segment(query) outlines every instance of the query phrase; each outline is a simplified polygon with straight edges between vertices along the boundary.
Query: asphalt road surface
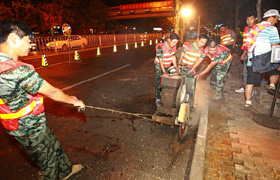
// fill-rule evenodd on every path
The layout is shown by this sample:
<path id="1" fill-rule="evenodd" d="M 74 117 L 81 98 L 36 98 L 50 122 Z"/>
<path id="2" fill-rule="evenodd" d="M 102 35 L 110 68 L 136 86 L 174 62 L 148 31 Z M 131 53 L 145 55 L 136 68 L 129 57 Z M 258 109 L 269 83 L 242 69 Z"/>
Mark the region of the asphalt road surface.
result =
<path id="1" fill-rule="evenodd" d="M 150 120 L 128 115 L 87 108 L 82 112 L 78 112 L 76 108 L 62 103 L 58 103 L 46 98 L 45 103 L 48 125 L 61 142 L 62 147 L 73 163 L 81 163 L 85 168 L 79 173 L 71 178 L 77 180 L 107 180 L 130 179 L 144 180 L 155 179 L 167 179 L 178 180 L 187 178 L 191 150 L 194 145 L 195 126 L 191 128 L 183 140 L 178 141 L 178 128 L 159 124 Z M 69 58 L 67 54 L 46 57 L 50 67 L 40 69 L 41 59 L 29 60 L 24 62 L 34 64 L 38 72 L 42 77 L 55 86 L 62 89 L 67 93 L 75 96 L 84 101 L 86 105 L 134 113 L 152 114 L 157 110 L 154 102 L 155 74 L 153 59 L 155 55 L 154 45 L 135 48 L 131 45 L 129 50 L 125 50 L 123 46 L 118 48 L 118 52 L 113 54 L 113 48 L 101 49 L 102 56 L 96 56 L 96 50 L 80 52 L 81 62 L 65 63 Z M 0 155 L 1 161 L 0 180 L 36 180 L 38 168 L 34 162 L 21 150 L 12 137 L 7 134 L 1 125 L 0 132 Z"/>

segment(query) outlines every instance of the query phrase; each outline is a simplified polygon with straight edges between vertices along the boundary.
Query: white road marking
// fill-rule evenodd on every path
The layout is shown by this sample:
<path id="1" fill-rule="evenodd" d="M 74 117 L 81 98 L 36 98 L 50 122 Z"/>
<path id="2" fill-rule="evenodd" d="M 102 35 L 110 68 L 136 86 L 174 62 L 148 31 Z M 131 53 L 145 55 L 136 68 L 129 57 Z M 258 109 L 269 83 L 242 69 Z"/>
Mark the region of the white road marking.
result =
<path id="1" fill-rule="evenodd" d="M 123 66 L 118 68 L 104 73 L 94 77 L 88 79 L 72 85 L 70 86 L 68 86 L 62 89 L 64 91 L 70 89 L 74 87 L 82 84 L 93 80 L 109 74 L 120 70 L 129 66 L 131 65 L 129 64 L 127 64 Z"/>
<path id="2" fill-rule="evenodd" d="M 48 67 L 51 67 L 62 64 L 67 64 L 68 63 L 69 65 L 69 62 L 60 62 L 62 63 L 58 63 L 47 66 Z M 46 68 L 46 67 L 37 67 L 34 69 L 38 70 Z"/>

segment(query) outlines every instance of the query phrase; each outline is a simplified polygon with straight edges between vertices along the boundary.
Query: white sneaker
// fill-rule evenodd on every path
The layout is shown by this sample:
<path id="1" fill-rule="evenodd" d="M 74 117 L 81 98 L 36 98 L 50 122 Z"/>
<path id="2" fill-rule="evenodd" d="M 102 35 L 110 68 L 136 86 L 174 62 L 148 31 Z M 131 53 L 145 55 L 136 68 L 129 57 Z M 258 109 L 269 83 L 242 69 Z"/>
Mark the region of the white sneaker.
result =
<path id="1" fill-rule="evenodd" d="M 245 91 L 244 87 L 240 87 L 242 88 L 235 90 L 236 93 L 244 93 Z"/>
<path id="2" fill-rule="evenodd" d="M 275 85 L 273 84 L 269 84 L 268 90 L 269 89 L 275 90 Z"/>

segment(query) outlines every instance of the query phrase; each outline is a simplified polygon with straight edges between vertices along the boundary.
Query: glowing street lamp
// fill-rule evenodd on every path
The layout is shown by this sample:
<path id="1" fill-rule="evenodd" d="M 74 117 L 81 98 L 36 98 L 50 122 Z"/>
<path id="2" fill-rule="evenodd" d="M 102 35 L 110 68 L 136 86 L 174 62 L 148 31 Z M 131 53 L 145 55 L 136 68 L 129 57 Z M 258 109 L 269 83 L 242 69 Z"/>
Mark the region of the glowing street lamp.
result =
<path id="1" fill-rule="evenodd" d="M 191 9 L 189 8 L 184 8 L 186 9 L 182 9 L 181 12 L 184 17 L 186 17 L 186 18 L 191 16 Z"/>

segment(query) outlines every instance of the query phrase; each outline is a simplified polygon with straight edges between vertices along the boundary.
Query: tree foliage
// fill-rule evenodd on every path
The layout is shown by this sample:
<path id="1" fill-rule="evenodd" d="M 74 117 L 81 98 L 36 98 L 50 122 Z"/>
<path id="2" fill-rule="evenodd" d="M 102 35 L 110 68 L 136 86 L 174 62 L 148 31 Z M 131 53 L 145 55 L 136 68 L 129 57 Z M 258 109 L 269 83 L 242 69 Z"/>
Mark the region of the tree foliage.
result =
<path id="1" fill-rule="evenodd" d="M 79 29 L 84 29 L 84 30 L 89 28 L 98 29 L 105 26 L 106 21 L 105 21 L 108 14 L 108 11 L 105 5 L 99 0 L 86 0 L 82 1 L 70 0 L 58 0 L 57 3 L 63 6 L 63 21 L 68 23 L 76 27 L 79 27 Z"/>
<path id="2" fill-rule="evenodd" d="M 57 25 L 61 25 L 62 23 L 62 19 L 63 9 L 61 5 L 58 5 L 54 3 L 43 3 L 38 6 L 39 7 L 37 11 L 40 16 L 41 22 L 41 28 L 43 32 Z"/>
<path id="3" fill-rule="evenodd" d="M 0 19 L 3 19 L 10 18 L 14 17 L 14 15 L 11 8 L 6 7 L 2 2 L 0 5 Z"/>
<path id="4" fill-rule="evenodd" d="M 16 1 L 12 1 L 12 10 L 15 18 L 20 20 L 26 23 L 26 24 L 30 26 L 34 25 L 35 21 L 34 20 L 36 16 L 36 9 L 33 4 L 31 4 L 29 0 L 20 0 Z"/>

